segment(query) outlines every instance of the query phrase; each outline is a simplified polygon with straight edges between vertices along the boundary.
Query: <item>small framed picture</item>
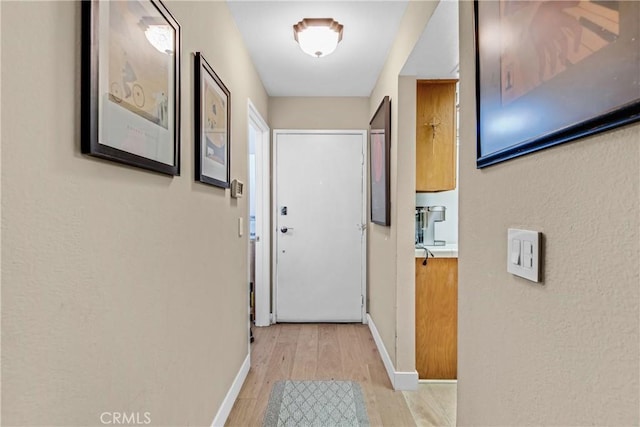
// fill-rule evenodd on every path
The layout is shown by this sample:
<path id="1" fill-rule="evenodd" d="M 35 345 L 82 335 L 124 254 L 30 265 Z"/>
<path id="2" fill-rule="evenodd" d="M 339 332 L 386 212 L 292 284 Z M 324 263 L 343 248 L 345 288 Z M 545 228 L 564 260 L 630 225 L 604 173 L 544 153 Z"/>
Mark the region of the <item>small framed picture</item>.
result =
<path id="1" fill-rule="evenodd" d="M 104 1 L 82 1 L 82 91 L 81 108 L 82 136 L 81 147 L 82 153 L 170 175 L 179 175 L 180 169 L 180 26 L 162 2 L 155 0 Z"/>
<path id="2" fill-rule="evenodd" d="M 385 96 L 370 122 L 369 137 L 370 169 L 370 202 L 371 222 L 389 227 L 391 223 L 390 212 L 390 168 L 391 124 L 391 105 L 389 96 Z"/>
<path id="3" fill-rule="evenodd" d="M 230 92 L 208 63 L 200 52 L 195 52 L 195 59 L 195 148 L 195 180 L 223 188 L 230 188 Z"/>

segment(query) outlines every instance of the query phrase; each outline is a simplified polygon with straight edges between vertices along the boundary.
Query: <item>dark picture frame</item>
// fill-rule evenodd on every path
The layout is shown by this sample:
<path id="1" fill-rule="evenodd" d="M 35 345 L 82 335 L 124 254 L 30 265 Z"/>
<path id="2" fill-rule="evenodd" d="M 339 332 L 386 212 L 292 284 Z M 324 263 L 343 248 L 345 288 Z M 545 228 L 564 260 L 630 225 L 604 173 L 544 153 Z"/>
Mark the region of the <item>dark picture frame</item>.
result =
<path id="1" fill-rule="evenodd" d="M 82 2 L 81 131 L 81 153 L 169 175 L 180 175 L 180 82 L 181 26 L 160 0 L 131 0 L 124 2 L 103 2 L 92 0 Z"/>
<path id="2" fill-rule="evenodd" d="M 195 52 L 194 106 L 195 128 L 195 180 L 223 188 L 230 188 L 230 160 L 231 141 L 230 128 L 231 122 L 230 111 L 230 92 L 200 52 Z"/>
<path id="3" fill-rule="evenodd" d="M 476 69 L 477 167 L 481 168 L 536 151 L 625 125 L 640 120 L 640 21 L 640 2 L 612 1 L 570 1 L 524 2 L 512 0 L 488 1 L 475 0 L 474 4 L 476 45 Z"/>
<path id="4" fill-rule="evenodd" d="M 369 131 L 369 159 L 370 195 L 370 212 L 371 222 L 381 225 L 388 226 L 391 224 L 390 212 L 390 158 L 391 136 L 391 102 L 389 96 L 385 96 L 377 109 L 370 122 Z"/>

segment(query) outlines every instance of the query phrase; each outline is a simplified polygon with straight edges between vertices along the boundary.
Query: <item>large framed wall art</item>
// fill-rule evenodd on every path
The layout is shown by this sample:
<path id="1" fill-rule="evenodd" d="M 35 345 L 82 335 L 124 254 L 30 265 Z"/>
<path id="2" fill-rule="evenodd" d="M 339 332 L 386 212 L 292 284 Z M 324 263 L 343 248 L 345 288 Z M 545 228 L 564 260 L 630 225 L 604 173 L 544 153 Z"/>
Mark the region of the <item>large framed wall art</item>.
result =
<path id="1" fill-rule="evenodd" d="M 477 110 L 478 128 L 477 166 L 481 168 L 515 157 L 640 120 L 640 1 L 536 1 L 496 0 L 475 2 Z"/>
<path id="2" fill-rule="evenodd" d="M 389 96 L 385 96 L 370 122 L 369 135 L 369 153 L 370 163 L 369 167 L 370 179 L 370 213 L 372 222 L 378 224 L 388 226 L 391 224 L 390 212 L 390 163 L 391 129 L 391 105 Z"/>
<path id="3" fill-rule="evenodd" d="M 130 0 L 126 1 L 82 1 L 82 137 L 81 148 L 83 153 L 170 175 L 179 175 L 180 169 L 180 26 L 162 2 L 155 0 Z"/>
<path id="4" fill-rule="evenodd" d="M 194 112 L 195 122 L 195 180 L 223 188 L 230 188 L 230 92 L 199 51 L 195 53 L 195 80 L 194 84 L 195 98 Z"/>

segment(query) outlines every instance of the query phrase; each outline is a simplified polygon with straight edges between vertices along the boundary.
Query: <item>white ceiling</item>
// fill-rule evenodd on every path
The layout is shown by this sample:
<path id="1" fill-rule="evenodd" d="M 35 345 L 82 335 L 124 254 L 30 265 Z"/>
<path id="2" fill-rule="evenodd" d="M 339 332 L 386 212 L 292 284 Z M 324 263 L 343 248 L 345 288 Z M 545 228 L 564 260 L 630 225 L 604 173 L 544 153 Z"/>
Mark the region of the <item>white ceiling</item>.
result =
<path id="1" fill-rule="evenodd" d="M 276 96 L 369 96 L 386 59 L 407 4 L 407 0 L 385 1 L 250 1 L 228 0 L 228 4 L 259 74 L 269 95 Z M 335 52 L 323 58 L 314 58 L 304 53 L 294 40 L 292 26 L 304 18 L 319 18 L 330 17 L 344 25 L 343 38 Z"/>
<path id="2" fill-rule="evenodd" d="M 427 79 L 445 79 L 458 77 L 459 51 L 459 30 L 458 0 L 441 0 L 429 22 L 402 70 L 400 75 L 411 76 Z"/>
<path id="3" fill-rule="evenodd" d="M 394 39 L 407 4 L 406 0 L 383 1 L 379 0 L 337 1 L 227 0 L 229 7 L 269 96 L 370 96 Z M 458 0 L 441 0 L 400 74 L 435 79 L 457 78 L 459 50 L 458 31 Z M 343 38 L 335 52 L 323 58 L 313 58 L 302 51 L 294 40 L 292 26 L 304 18 L 318 18 L 331 17 L 344 25 Z"/>

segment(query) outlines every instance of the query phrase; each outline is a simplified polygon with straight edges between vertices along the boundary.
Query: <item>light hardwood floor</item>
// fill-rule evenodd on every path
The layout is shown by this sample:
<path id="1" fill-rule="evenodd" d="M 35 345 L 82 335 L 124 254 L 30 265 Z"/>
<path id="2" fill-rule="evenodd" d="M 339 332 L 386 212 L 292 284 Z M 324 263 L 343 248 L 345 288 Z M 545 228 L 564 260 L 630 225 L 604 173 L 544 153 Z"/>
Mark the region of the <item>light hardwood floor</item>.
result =
<path id="1" fill-rule="evenodd" d="M 365 397 L 370 424 L 390 426 L 456 426 L 456 384 L 420 384 L 417 392 L 394 392 L 372 337 L 366 325 L 346 324 L 279 324 L 264 328 L 254 328 L 255 341 L 252 347 L 252 367 L 227 422 L 228 426 L 261 426 L 273 383 L 285 379 L 300 380 L 354 380 L 360 383 Z"/>
<path id="2" fill-rule="evenodd" d="M 359 382 L 366 402 L 369 421 L 372 426 L 415 426 L 416 424 L 402 392 L 394 391 L 389 380 L 374 341 L 367 326 L 356 324 L 278 324 L 264 328 L 254 328 L 254 341 L 251 355 L 252 367 L 231 412 L 226 425 L 231 426 L 261 426 L 264 414 L 273 384 L 280 380 L 350 380 Z"/>
<path id="3" fill-rule="evenodd" d="M 441 427 L 452 427 L 456 425 L 457 384 L 453 383 L 419 383 L 417 391 L 403 392 L 405 398 L 411 411 L 415 421 L 418 426 L 430 427 L 434 426 Z"/>

